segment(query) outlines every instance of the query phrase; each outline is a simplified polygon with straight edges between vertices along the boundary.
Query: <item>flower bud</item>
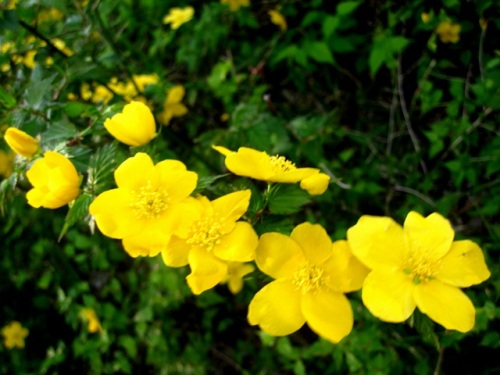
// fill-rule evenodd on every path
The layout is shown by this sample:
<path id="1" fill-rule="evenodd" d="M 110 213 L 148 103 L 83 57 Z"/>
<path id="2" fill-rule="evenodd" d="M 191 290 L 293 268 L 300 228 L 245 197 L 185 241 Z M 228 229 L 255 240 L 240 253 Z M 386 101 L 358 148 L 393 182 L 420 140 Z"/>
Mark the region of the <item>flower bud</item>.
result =
<path id="1" fill-rule="evenodd" d="M 38 149 L 38 141 L 34 138 L 25 132 L 19 129 L 13 127 L 9 127 L 5 133 L 4 138 L 7 143 L 12 150 L 18 154 L 25 157 L 31 157 L 35 154 Z"/>

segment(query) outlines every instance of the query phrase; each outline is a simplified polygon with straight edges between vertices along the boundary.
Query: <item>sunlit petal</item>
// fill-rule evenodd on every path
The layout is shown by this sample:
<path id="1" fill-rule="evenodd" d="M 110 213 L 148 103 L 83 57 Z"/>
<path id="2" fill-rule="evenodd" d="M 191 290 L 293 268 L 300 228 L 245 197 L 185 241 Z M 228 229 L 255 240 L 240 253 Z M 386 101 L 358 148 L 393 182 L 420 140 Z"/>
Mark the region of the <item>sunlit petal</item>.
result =
<path id="1" fill-rule="evenodd" d="M 191 273 L 186 277 L 187 282 L 193 293 L 197 295 L 212 288 L 221 282 L 227 274 L 228 267 L 226 262 L 220 260 L 211 254 L 203 250 L 196 249 L 192 249 L 188 255 L 188 259 L 191 270 Z"/>
<path id="2" fill-rule="evenodd" d="M 216 256 L 224 260 L 228 261 L 245 262 L 253 260 L 255 257 L 256 249 L 259 242 L 257 234 L 251 225 L 246 222 L 237 222 L 233 230 L 220 238 L 220 243 L 216 245 L 213 251 Z"/>
<path id="3" fill-rule="evenodd" d="M 319 264 L 324 262 L 328 257 L 332 255 L 332 242 L 326 231 L 321 225 L 305 222 L 295 227 L 290 236 L 291 239 L 298 243 L 302 250 L 307 261 L 312 264 Z"/>
<path id="4" fill-rule="evenodd" d="M 433 320 L 448 329 L 456 330 L 462 332 L 470 331 L 474 327 L 475 321 L 475 310 L 473 305 L 469 298 L 458 288 L 444 284 L 438 281 L 429 281 L 418 285 L 414 290 L 414 297 L 420 311 L 427 315 Z"/>
<path id="5" fill-rule="evenodd" d="M 331 292 L 324 289 L 320 289 L 313 293 L 307 293 L 303 295 L 301 305 L 303 314 L 309 327 L 320 336 L 332 342 L 337 343 L 351 332 L 353 325 L 353 314 L 351 306 L 348 300 L 343 294 Z"/>
<path id="6" fill-rule="evenodd" d="M 305 321 L 305 319 L 301 311 L 301 294 L 291 282 L 286 280 L 276 280 L 267 285 L 256 294 L 250 303 L 248 311 L 248 320 L 251 325 L 258 325 L 266 333 L 276 336 L 281 336 L 290 334 L 301 328 Z"/>

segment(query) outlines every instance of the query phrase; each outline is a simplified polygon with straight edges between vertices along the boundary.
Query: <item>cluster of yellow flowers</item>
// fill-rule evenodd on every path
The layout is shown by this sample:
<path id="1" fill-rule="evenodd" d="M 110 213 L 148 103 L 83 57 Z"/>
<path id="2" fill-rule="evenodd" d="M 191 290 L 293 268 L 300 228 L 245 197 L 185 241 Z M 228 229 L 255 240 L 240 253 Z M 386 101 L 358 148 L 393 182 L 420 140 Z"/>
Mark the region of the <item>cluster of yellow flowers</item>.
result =
<path id="1" fill-rule="evenodd" d="M 362 289 L 362 301 L 371 313 L 383 321 L 402 322 L 409 318 L 416 308 L 447 329 L 467 332 L 474 327 L 475 310 L 471 300 L 459 289 L 481 283 L 490 276 L 482 251 L 478 245 L 468 240 L 454 241 L 454 232 L 448 220 L 436 213 L 424 217 L 416 212 L 409 212 L 403 227 L 388 217 L 364 216 L 348 230 L 346 239 L 332 242 L 326 230 L 320 225 L 306 222 L 296 226 L 290 236 L 272 232 L 258 236 L 253 227 L 245 218 L 251 198 L 251 190 L 235 191 L 212 200 L 203 195 L 191 196 L 198 183 L 198 175 L 178 160 L 164 160 L 155 164 L 148 154 L 139 152 L 123 162 L 113 173 L 117 188 L 101 192 L 90 205 L 89 211 L 100 231 L 108 237 L 121 240 L 125 250 L 131 257 L 160 255 L 167 267 L 191 267 L 186 280 L 193 293 L 197 295 L 225 282 L 234 294 L 243 288 L 243 278 L 254 270 L 253 261 L 259 270 L 274 280 L 256 293 L 249 306 L 248 321 L 271 335 L 282 336 L 295 332 L 306 323 L 317 334 L 332 342 L 338 342 L 351 332 L 353 325 L 353 311 L 345 294 Z M 245 147 L 233 151 L 221 146 L 212 147 L 224 156 L 227 169 L 237 175 L 273 183 L 298 184 L 311 195 L 323 194 L 329 186 L 330 177 L 316 168 L 300 168 L 284 157 Z M 35 160 L 26 174 L 33 187 L 27 194 L 28 203 L 34 207 L 58 208 L 74 200 L 79 194 L 80 179 L 74 166 L 65 156 L 53 151 L 46 151 L 43 157 Z M 131 101 L 120 113 L 105 121 L 104 126 L 116 139 L 130 146 L 144 145 L 156 137 L 156 123 L 149 107 L 141 102 Z M 9 128 L 4 136 L 15 153 L 33 159 L 40 151 L 39 141 L 16 128 Z M 99 332 L 101 328 L 94 312 L 85 311 L 82 316 L 88 321 L 90 331 Z"/>

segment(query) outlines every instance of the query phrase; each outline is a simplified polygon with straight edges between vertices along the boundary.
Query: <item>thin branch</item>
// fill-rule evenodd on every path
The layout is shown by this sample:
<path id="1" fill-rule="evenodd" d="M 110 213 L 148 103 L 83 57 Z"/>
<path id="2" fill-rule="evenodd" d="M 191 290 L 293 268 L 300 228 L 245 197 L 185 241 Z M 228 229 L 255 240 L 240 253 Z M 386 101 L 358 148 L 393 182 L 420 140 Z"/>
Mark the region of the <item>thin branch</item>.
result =
<path id="1" fill-rule="evenodd" d="M 398 96 L 398 90 L 395 88 L 393 91 L 393 95 L 390 108 L 389 115 L 389 126 L 387 138 L 386 149 L 386 154 L 388 157 L 391 153 L 392 149 L 392 144 L 395 137 L 395 115 L 396 109 L 398 102 L 397 98 Z"/>
<path id="2" fill-rule="evenodd" d="M 330 169 L 328 169 L 324 163 L 320 163 L 319 165 L 322 170 L 330 177 L 333 182 L 343 189 L 351 189 L 351 185 L 343 183 L 340 178 L 338 178 L 332 173 Z"/>
<path id="3" fill-rule="evenodd" d="M 19 24 L 33 35 L 46 43 L 50 50 L 66 58 L 69 57 L 63 51 L 59 49 L 53 44 L 51 40 L 46 37 L 42 34 L 35 28 L 21 20 L 19 20 Z"/>
<path id="4" fill-rule="evenodd" d="M 397 184 L 394 188 L 395 190 L 406 193 L 411 194 L 419 198 L 430 206 L 434 208 L 436 207 L 436 205 L 433 200 L 419 192 L 411 188 L 406 187 L 398 185 Z"/>
<path id="5" fill-rule="evenodd" d="M 404 77 L 402 71 L 401 60 L 401 56 L 399 54 L 397 64 L 397 78 L 398 84 L 399 100 L 401 108 L 405 122 L 406 127 L 412 141 L 414 148 L 417 153 L 421 150 L 418 139 L 413 129 L 411 124 L 410 117 L 407 107 L 403 89 L 403 83 Z M 427 168 L 423 160 L 421 158 L 420 163 L 424 172 L 427 173 Z"/>

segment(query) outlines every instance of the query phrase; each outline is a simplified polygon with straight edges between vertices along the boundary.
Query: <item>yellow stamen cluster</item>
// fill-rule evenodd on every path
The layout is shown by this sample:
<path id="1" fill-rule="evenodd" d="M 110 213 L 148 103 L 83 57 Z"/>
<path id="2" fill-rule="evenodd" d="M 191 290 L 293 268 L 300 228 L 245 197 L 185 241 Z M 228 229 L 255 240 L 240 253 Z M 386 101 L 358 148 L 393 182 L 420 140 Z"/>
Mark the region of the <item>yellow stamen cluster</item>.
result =
<path id="1" fill-rule="evenodd" d="M 418 285 L 422 282 L 426 282 L 433 279 L 435 275 L 439 272 L 441 265 L 441 261 L 439 260 L 432 259 L 425 254 L 421 251 L 414 251 L 410 253 L 410 255 L 404 265 L 403 270 L 412 280 L 414 284 Z"/>
<path id="2" fill-rule="evenodd" d="M 138 218 L 148 218 L 157 217 L 168 208 L 170 199 L 168 193 L 161 189 L 153 187 L 150 181 L 146 185 L 139 188 L 135 193 L 135 200 L 130 205 Z"/>
<path id="3" fill-rule="evenodd" d="M 284 157 L 282 156 L 276 155 L 274 156 L 270 156 L 270 159 L 271 167 L 276 174 L 280 174 L 297 169 L 294 163 L 288 160 Z"/>
<path id="4" fill-rule="evenodd" d="M 192 227 L 189 234 L 188 238 L 186 242 L 193 246 L 199 246 L 205 249 L 210 252 L 214 247 L 220 243 L 220 238 L 222 235 L 221 229 L 223 225 L 218 221 L 212 217 L 206 217 L 197 221 Z"/>
<path id="5" fill-rule="evenodd" d="M 296 272 L 295 273 L 292 278 L 292 283 L 304 294 L 310 292 L 314 292 L 323 285 L 325 284 L 325 279 L 324 272 L 323 268 L 317 265 L 311 265 L 307 263 L 307 264 Z"/>

